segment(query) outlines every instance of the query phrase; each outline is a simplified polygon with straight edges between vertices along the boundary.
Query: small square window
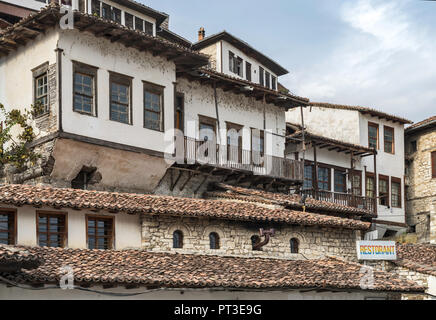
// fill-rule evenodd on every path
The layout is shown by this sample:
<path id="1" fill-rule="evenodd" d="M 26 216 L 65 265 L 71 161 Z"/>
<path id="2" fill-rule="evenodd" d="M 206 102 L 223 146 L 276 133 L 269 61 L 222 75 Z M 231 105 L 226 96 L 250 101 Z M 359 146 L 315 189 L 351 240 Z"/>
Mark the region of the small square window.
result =
<path id="1" fill-rule="evenodd" d="M 109 250 L 114 249 L 114 219 L 111 217 L 95 217 L 87 216 L 87 229 L 88 249 Z"/>
<path id="2" fill-rule="evenodd" d="M 11 210 L 0 210 L 0 244 L 3 245 L 15 245 L 16 243 L 16 212 Z"/>
<path id="3" fill-rule="evenodd" d="M 66 214 L 50 213 L 38 213 L 38 222 L 37 226 L 38 240 L 38 245 L 44 247 L 62 248 L 66 246 L 66 238 L 67 234 L 66 225 Z"/>

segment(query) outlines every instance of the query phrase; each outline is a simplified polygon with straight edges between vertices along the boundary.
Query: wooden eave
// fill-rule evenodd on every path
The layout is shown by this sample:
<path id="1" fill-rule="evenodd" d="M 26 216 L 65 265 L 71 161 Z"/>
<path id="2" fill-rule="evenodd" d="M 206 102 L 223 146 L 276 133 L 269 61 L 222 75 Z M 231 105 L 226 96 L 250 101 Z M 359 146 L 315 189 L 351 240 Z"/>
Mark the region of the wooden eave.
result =
<path id="1" fill-rule="evenodd" d="M 329 151 L 336 151 L 340 153 L 351 154 L 352 152 L 354 156 L 366 157 L 367 156 L 376 155 L 377 151 L 373 149 L 364 147 L 364 146 L 355 145 L 337 140 L 332 139 L 324 137 L 314 135 L 310 133 L 306 132 L 305 135 L 306 144 L 313 144 L 311 145 L 320 149 L 326 149 Z M 299 131 L 287 137 L 287 141 L 301 141 L 302 136 L 302 132 Z"/>
<path id="2" fill-rule="evenodd" d="M 183 77 L 191 81 L 197 81 L 204 85 L 216 86 L 216 87 L 221 89 L 225 92 L 231 92 L 235 94 L 240 94 L 254 98 L 259 101 L 265 99 L 266 103 L 272 104 L 285 109 L 286 110 L 302 106 L 306 106 L 310 103 L 308 99 L 278 92 L 261 86 L 245 80 L 234 78 L 218 72 L 203 68 L 198 70 L 190 72 L 178 72 L 177 77 Z"/>
<path id="3" fill-rule="evenodd" d="M 74 28 L 82 32 L 89 32 L 93 34 L 97 37 L 103 37 L 111 41 L 120 43 L 127 47 L 136 49 L 141 52 L 146 51 L 150 52 L 155 56 L 161 56 L 176 64 L 177 71 L 185 71 L 195 69 L 208 64 L 208 56 L 163 39 L 151 36 L 139 31 L 130 29 L 117 23 L 95 16 L 74 11 Z M 45 33 L 48 29 L 56 27 L 62 15 L 57 4 L 51 4 L 37 13 L 33 14 L 14 25 L 0 32 L 0 57 L 6 56 L 40 35 Z"/>

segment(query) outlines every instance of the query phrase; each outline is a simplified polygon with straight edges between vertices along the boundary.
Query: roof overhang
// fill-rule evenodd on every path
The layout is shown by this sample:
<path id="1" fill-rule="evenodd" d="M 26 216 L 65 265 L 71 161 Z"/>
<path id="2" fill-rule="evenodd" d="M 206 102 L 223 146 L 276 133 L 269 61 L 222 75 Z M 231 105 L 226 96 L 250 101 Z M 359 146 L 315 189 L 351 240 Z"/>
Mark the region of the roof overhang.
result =
<path id="1" fill-rule="evenodd" d="M 110 0 L 113 2 L 128 8 L 144 14 L 151 17 L 156 19 L 157 23 L 157 25 L 159 25 L 163 22 L 169 17 L 168 14 L 155 10 L 147 6 L 135 1 L 129 0 Z"/>
<path id="2" fill-rule="evenodd" d="M 208 37 L 194 44 L 193 43 L 193 48 L 197 50 L 204 48 L 213 44 L 219 41 L 224 40 L 228 42 L 249 56 L 254 58 L 277 75 L 277 76 L 281 76 L 289 73 L 290 72 L 270 58 L 260 52 L 249 45 L 249 44 L 225 31 Z"/>
<path id="3" fill-rule="evenodd" d="M 236 94 L 241 94 L 247 97 L 252 97 L 259 101 L 263 100 L 267 103 L 273 104 L 286 110 L 302 106 L 307 106 L 309 103 L 309 99 L 288 94 L 278 92 L 248 81 L 239 79 L 205 68 L 201 68 L 195 71 L 178 73 L 178 76 L 185 77 L 192 81 L 198 81 L 202 84 L 215 86 L 226 92 L 230 91 Z"/>
<path id="4" fill-rule="evenodd" d="M 127 47 L 134 48 L 141 52 L 149 51 L 155 56 L 161 56 L 175 63 L 178 71 L 188 71 L 208 64 L 208 56 L 171 42 L 164 39 L 151 36 L 139 31 L 130 29 L 117 23 L 93 15 L 89 15 L 76 11 L 74 13 L 74 28 L 82 32 L 89 32 L 93 34 L 97 37 L 102 37 L 114 42 L 120 43 Z M 51 4 L 42 10 L 23 19 L 15 25 L 5 29 L 0 32 L 0 57 L 8 55 L 37 37 L 38 35 L 43 34 L 49 29 L 57 26 L 62 16 L 59 5 L 55 4 Z"/>

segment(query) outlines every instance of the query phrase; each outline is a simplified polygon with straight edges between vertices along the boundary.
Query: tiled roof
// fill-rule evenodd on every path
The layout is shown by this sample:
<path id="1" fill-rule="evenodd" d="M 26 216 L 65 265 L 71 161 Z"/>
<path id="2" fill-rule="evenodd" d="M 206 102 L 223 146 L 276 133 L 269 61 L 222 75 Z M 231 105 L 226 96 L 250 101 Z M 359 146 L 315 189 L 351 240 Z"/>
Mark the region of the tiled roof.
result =
<path id="1" fill-rule="evenodd" d="M 402 245 L 398 244 L 397 247 L 397 251 L 398 259 L 395 263 L 399 265 L 420 273 L 436 276 L 436 245 L 426 244 L 406 244 Z"/>
<path id="2" fill-rule="evenodd" d="M 413 131 L 416 129 L 420 128 L 424 128 L 432 124 L 436 124 L 436 116 L 433 116 L 420 122 L 414 124 L 406 128 L 406 133 L 411 132 L 409 131 Z"/>
<path id="3" fill-rule="evenodd" d="M 111 212 L 125 212 L 130 214 L 141 213 L 153 215 L 162 215 L 192 217 L 204 217 L 240 221 L 248 221 L 271 222 L 309 226 L 320 226 L 358 230 L 367 230 L 371 225 L 361 221 L 306 212 L 302 212 L 283 209 L 272 209 L 252 203 L 241 203 L 228 201 L 179 198 L 167 196 L 147 195 L 66 189 L 47 187 L 41 187 L 21 185 L 0 185 L 0 203 L 20 206 L 24 205 L 41 206 L 47 206 L 60 209 L 64 208 L 98 210 L 105 210 Z"/>
<path id="4" fill-rule="evenodd" d="M 123 285 L 127 286 L 136 285 L 157 288 L 216 288 L 239 289 L 324 289 L 361 290 L 361 264 L 346 262 L 336 258 L 300 261 L 196 255 L 187 255 L 164 253 L 153 253 L 137 250 L 114 251 L 42 248 L 27 248 L 32 253 L 42 257 L 46 262 L 37 269 L 28 271 L 24 270 L 18 274 L 12 275 L 2 275 L 8 279 L 19 283 L 42 284 L 58 284 L 61 276 L 59 267 L 68 266 L 73 268 L 75 285 Z M 413 282 L 399 279 L 394 275 L 386 272 L 374 270 L 374 287 L 369 289 L 375 291 L 398 292 L 422 292 L 426 289 Z"/>
<path id="5" fill-rule="evenodd" d="M 335 104 L 316 102 L 311 102 L 310 105 L 314 107 L 330 108 L 335 109 L 349 110 L 358 111 L 364 114 L 368 114 L 372 116 L 384 118 L 391 121 L 398 122 L 402 124 L 409 124 L 413 123 L 413 122 L 407 119 L 379 111 L 375 109 L 366 107 Z"/>
<path id="6" fill-rule="evenodd" d="M 18 271 L 23 268 L 24 269 L 33 269 L 38 267 L 42 262 L 39 257 L 31 253 L 27 250 L 23 248 L 17 248 L 9 246 L 0 245 L 0 272 L 13 272 Z"/>
<path id="7" fill-rule="evenodd" d="M 274 193 L 256 189 L 250 189 L 217 183 L 215 187 L 228 191 L 226 192 L 216 192 L 206 194 L 210 197 L 223 198 L 239 200 L 250 202 L 263 202 L 267 200 L 271 203 L 280 204 L 290 208 L 298 209 L 302 209 L 301 195 L 294 194 L 290 195 L 282 193 Z M 338 214 L 371 215 L 371 212 L 366 210 L 342 205 L 330 202 L 312 199 L 313 198 L 306 198 L 306 209 L 310 211 L 312 210 L 328 212 Z"/>

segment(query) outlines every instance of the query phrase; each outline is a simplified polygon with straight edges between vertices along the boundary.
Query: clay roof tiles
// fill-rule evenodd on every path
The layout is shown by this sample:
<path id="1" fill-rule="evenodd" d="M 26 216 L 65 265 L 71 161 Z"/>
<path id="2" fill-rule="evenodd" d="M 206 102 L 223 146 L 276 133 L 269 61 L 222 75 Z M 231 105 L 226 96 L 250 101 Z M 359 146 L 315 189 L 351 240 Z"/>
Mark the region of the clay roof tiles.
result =
<path id="1" fill-rule="evenodd" d="M 398 244 L 397 247 L 397 251 L 398 259 L 395 263 L 399 265 L 414 271 L 434 276 L 436 276 L 436 245 L 428 244 Z"/>
<path id="2" fill-rule="evenodd" d="M 43 284 L 58 284 L 60 276 L 59 267 L 67 265 L 74 269 L 74 280 L 76 285 L 129 285 L 134 284 L 142 286 L 164 288 L 213 288 L 248 289 L 352 289 L 361 290 L 361 265 L 344 261 L 336 258 L 328 258 L 317 260 L 296 261 L 269 259 L 177 254 L 163 253 L 151 253 L 139 250 L 113 251 L 45 248 L 25 248 L 32 253 L 44 259 L 45 263 L 35 270 L 22 270 L 19 274 L 9 275 L 1 274 L 9 280 L 20 283 Z M 386 272 L 374 270 L 374 286 L 368 290 L 390 292 L 424 292 L 424 288 L 413 282 L 400 279 L 394 275 Z"/>
<path id="3" fill-rule="evenodd" d="M 257 221 L 290 224 L 308 226 L 319 226 L 360 230 L 366 230 L 370 228 L 370 223 L 349 219 L 307 212 L 268 208 L 254 203 L 242 203 L 230 201 L 181 198 L 166 196 L 148 195 L 67 189 L 19 185 L 0 185 L 0 203 L 18 206 L 26 205 L 39 206 L 47 206 L 55 208 L 63 208 L 97 210 L 105 210 L 111 212 L 123 212 L 134 214 L 140 213 L 154 215 L 163 215 L 189 217 L 204 217 L 238 221 Z"/>

